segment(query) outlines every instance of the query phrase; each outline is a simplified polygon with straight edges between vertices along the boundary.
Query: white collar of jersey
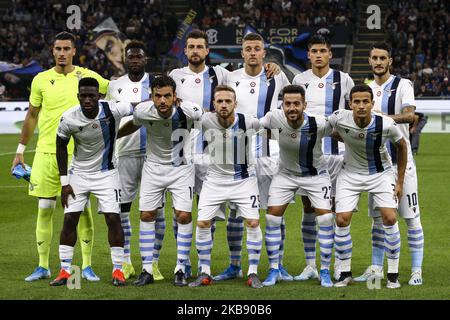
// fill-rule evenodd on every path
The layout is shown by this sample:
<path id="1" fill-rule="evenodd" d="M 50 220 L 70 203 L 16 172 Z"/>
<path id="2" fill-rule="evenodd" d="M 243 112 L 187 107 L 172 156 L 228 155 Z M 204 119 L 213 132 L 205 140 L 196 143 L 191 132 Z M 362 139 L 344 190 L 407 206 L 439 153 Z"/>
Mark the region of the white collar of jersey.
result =
<path id="1" fill-rule="evenodd" d="M 143 77 L 138 81 L 136 82 L 139 83 L 140 83 L 146 80 L 148 76 L 148 74 L 149 73 L 145 72 Z M 126 76 L 129 81 L 134 82 L 129 78 L 129 74 L 127 72 Z"/>
<path id="2" fill-rule="evenodd" d="M 206 64 L 205 67 L 201 72 L 197 73 L 193 71 L 188 67 L 190 66 L 186 66 L 185 68 L 185 72 L 192 75 L 198 75 L 202 74 L 207 71 L 208 71 L 209 68 Z"/>
<path id="3" fill-rule="evenodd" d="M 369 128 L 373 123 L 375 119 L 375 117 L 376 115 L 380 115 L 381 114 L 377 114 L 374 112 L 372 110 L 371 115 L 371 120 L 367 126 L 363 127 L 362 128 L 357 125 L 353 116 L 352 114 L 351 117 L 352 121 L 355 126 L 355 128 L 357 128 L 361 130 Z"/>
<path id="4" fill-rule="evenodd" d="M 264 72 L 265 74 L 265 72 L 264 65 L 260 73 L 255 76 L 252 76 L 246 73 L 245 68 L 246 67 L 242 67 L 241 69 L 244 76 L 250 78 L 259 78 Z"/>
<path id="5" fill-rule="evenodd" d="M 314 73 L 312 70 L 313 69 L 310 69 L 312 76 L 320 80 L 326 79 L 333 71 L 332 67 L 331 69 L 330 67 L 328 71 L 323 77 L 319 77 L 315 74 Z"/>
<path id="6" fill-rule="evenodd" d="M 235 112 L 235 118 L 233 122 L 230 126 L 226 128 L 221 125 L 218 119 L 219 118 L 217 114 L 216 112 L 216 118 L 218 123 L 220 127 L 220 128 L 225 130 L 233 128 L 239 119 L 238 115 L 239 114 Z"/>
<path id="7" fill-rule="evenodd" d="M 383 84 L 379 85 L 378 85 L 376 81 L 374 80 L 370 83 L 373 87 L 374 89 L 381 88 L 379 89 L 384 89 L 395 77 L 395 76 L 391 74 L 390 76 Z"/>

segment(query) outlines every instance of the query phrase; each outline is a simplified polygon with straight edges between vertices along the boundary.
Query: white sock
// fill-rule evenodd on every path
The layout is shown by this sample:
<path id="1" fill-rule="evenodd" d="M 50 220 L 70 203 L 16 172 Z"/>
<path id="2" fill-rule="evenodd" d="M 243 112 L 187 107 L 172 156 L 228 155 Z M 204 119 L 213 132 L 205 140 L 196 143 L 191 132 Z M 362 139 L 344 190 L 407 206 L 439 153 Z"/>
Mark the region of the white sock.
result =
<path id="1" fill-rule="evenodd" d="M 247 242 L 246 242 L 248 254 L 249 263 L 249 267 L 247 275 L 249 275 L 253 273 L 256 274 L 258 273 L 258 268 L 262 246 L 262 232 L 259 225 L 255 228 L 247 227 Z"/>
<path id="2" fill-rule="evenodd" d="M 335 249 L 336 257 L 339 261 L 340 271 L 343 272 L 350 272 L 351 270 L 352 244 L 352 241 L 350 231 L 350 225 L 346 227 L 339 227 L 335 224 Z"/>
<path id="3" fill-rule="evenodd" d="M 113 267 L 113 272 L 118 269 L 118 270 L 122 270 L 122 266 L 124 259 L 124 248 L 122 247 L 111 247 L 111 256 Z"/>
<path id="4" fill-rule="evenodd" d="M 281 234 L 281 229 L 282 217 L 274 216 L 276 215 L 266 214 L 266 225 L 265 240 L 267 253 L 269 261 L 270 268 L 277 269 L 280 262 L 279 259 L 279 250 L 282 237 Z"/>
<path id="5" fill-rule="evenodd" d="M 185 265 L 190 253 L 191 244 L 192 240 L 192 222 L 186 224 L 178 223 L 177 246 L 177 264 L 175 269 L 175 273 L 181 269 L 185 273 Z"/>
<path id="6" fill-rule="evenodd" d="M 202 273 L 206 273 L 207 275 L 211 275 L 210 264 L 211 266 L 211 251 L 213 243 L 211 233 L 211 228 L 199 228 L 197 225 L 196 232 L 196 246 L 200 263 Z"/>
<path id="7" fill-rule="evenodd" d="M 124 235 L 124 261 L 129 264 L 131 264 L 130 251 L 130 242 L 132 234 L 132 228 L 129 217 L 130 217 L 130 212 L 121 212 L 120 214 L 121 220 L 121 224 L 123 229 Z"/>
<path id="8" fill-rule="evenodd" d="M 155 238 L 155 221 L 149 222 L 145 222 L 141 220 L 140 223 L 140 231 L 139 235 L 140 251 L 142 262 L 143 269 L 147 271 L 148 273 L 153 274 L 152 265 L 153 253 Z"/>
<path id="9" fill-rule="evenodd" d="M 164 213 L 164 208 L 159 208 L 157 211 L 157 216 L 155 222 L 155 240 L 153 252 L 153 263 L 154 263 L 158 262 L 160 254 L 160 250 L 161 250 L 165 232 L 166 225 Z"/>
<path id="10" fill-rule="evenodd" d="M 244 227 L 244 223 L 242 218 L 237 218 L 236 215 L 235 210 L 231 210 L 227 220 L 227 239 L 229 247 L 230 253 L 230 263 L 234 265 L 241 265 L 241 256 L 242 246 Z"/>
<path id="11" fill-rule="evenodd" d="M 317 235 L 316 222 L 316 218 L 314 213 L 305 213 L 303 209 L 302 215 L 303 214 L 301 229 L 302 231 L 302 236 L 306 261 L 306 264 L 316 268 L 316 241 Z"/>
<path id="12" fill-rule="evenodd" d="M 316 220 L 319 227 L 318 238 L 320 248 L 321 260 L 321 270 L 325 269 L 329 270 L 331 261 L 332 252 L 334 241 L 334 215 L 331 213 L 321 215 L 317 216 Z"/>
<path id="13" fill-rule="evenodd" d="M 398 273 L 398 269 L 400 253 L 401 242 L 399 229 L 397 221 L 394 225 L 390 226 L 383 225 L 385 232 L 385 245 L 386 255 L 388 263 L 388 273 Z"/>
<path id="14" fill-rule="evenodd" d="M 74 251 L 74 247 L 65 245 L 59 245 L 59 255 L 61 263 L 61 269 L 63 269 L 69 273 L 71 273 L 71 265 L 73 257 Z"/>

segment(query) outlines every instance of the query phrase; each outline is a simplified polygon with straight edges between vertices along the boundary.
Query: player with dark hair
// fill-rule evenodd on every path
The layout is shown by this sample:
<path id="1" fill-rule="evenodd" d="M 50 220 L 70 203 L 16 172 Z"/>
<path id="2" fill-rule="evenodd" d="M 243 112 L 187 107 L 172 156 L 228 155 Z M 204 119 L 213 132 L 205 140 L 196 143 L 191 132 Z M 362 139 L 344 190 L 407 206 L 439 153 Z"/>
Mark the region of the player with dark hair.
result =
<path id="1" fill-rule="evenodd" d="M 33 163 L 29 189 L 29 195 L 39 198 L 36 231 L 36 239 L 39 258 L 39 264 L 32 274 L 24 280 L 33 281 L 50 277 L 49 262 L 50 248 L 53 230 L 53 214 L 56 204 L 56 198 L 59 194 L 61 186 L 57 169 L 55 135 L 61 116 L 65 111 L 79 103 L 77 98 L 78 84 L 81 78 L 92 77 L 98 80 L 100 93 L 105 94 L 109 82 L 93 71 L 71 64 L 76 53 L 75 42 L 75 36 L 67 32 L 61 32 L 55 36 L 52 53 L 55 60 L 55 66 L 51 69 L 40 73 L 32 80 L 29 108 L 22 129 L 20 141 L 13 163 L 13 168 L 19 164 L 24 166 L 25 162 L 23 154 L 37 124 L 39 131 L 36 152 Z M 82 276 L 90 281 L 99 281 L 91 267 L 91 258 L 94 234 L 94 227 L 89 202 L 81 216 L 78 229 L 83 259 Z M 73 152 L 73 141 L 71 140 L 68 145 L 69 157 Z"/>

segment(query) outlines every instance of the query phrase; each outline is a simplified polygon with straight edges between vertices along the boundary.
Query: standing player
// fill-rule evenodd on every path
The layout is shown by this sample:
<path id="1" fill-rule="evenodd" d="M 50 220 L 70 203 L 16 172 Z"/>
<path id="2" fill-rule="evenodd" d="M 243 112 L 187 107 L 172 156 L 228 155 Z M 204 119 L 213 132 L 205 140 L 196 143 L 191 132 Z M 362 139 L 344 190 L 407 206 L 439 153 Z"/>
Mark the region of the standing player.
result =
<path id="1" fill-rule="evenodd" d="M 278 105 L 278 95 L 285 86 L 290 84 L 285 74 L 281 72 L 270 79 L 263 67 L 263 61 L 265 57 L 264 40 L 259 34 L 249 33 L 243 39 L 241 54 L 245 63 L 244 67 L 231 73 L 228 78 L 226 83 L 236 92 L 237 104 L 237 112 L 261 118 L 270 110 L 277 109 Z M 260 208 L 266 210 L 270 183 L 273 175 L 277 172 L 278 164 L 278 144 L 276 140 L 269 139 L 263 135 L 259 135 L 254 138 L 259 142 L 255 144 L 256 169 L 260 198 Z M 242 219 L 236 218 L 236 210 L 232 209 L 229 214 L 227 226 L 227 235 L 230 251 L 230 265 L 225 271 L 214 277 L 214 280 L 222 280 L 233 279 L 241 274 L 240 264 L 243 233 L 244 228 Z M 283 255 L 281 251 L 279 268 L 283 279 L 291 282 L 292 278 L 281 264 Z M 283 221 L 282 230 L 282 242 L 284 243 L 285 229 Z"/>
<path id="2" fill-rule="evenodd" d="M 396 217 L 398 199 L 401 198 L 407 159 L 407 145 L 396 123 L 388 117 L 372 113 L 374 103 L 372 89 L 365 84 L 355 86 L 350 93 L 350 106 L 352 110 L 344 110 L 336 111 L 328 118 L 330 124 L 345 143 L 346 149 L 343 168 L 339 173 L 337 181 L 336 200 L 335 248 L 340 270 L 340 277 L 335 287 L 346 287 L 352 280 L 351 266 L 352 246 L 352 241 L 350 233 L 350 224 L 353 213 L 357 208 L 360 194 L 365 191 L 372 193 L 375 208 L 380 210 L 382 218 L 382 227 L 385 232 L 384 244 L 388 260 L 387 288 L 399 288 L 400 284 L 398 280 L 398 267 L 400 252 L 400 234 Z M 392 169 L 392 162 L 386 147 L 387 140 L 391 141 L 396 146 L 398 153 L 398 178 L 395 182 L 395 175 Z"/>
<path id="3" fill-rule="evenodd" d="M 308 43 L 308 57 L 311 62 L 311 69 L 308 70 L 296 76 L 293 80 L 293 84 L 300 85 L 306 90 L 306 100 L 308 108 L 308 113 L 312 115 L 329 116 L 336 110 L 345 108 L 346 100 L 348 100 L 350 90 L 354 86 L 354 82 L 348 74 L 341 71 L 330 68 L 330 59 L 332 58 L 331 45 L 329 41 L 326 37 L 317 34 L 311 37 Z M 308 198 L 304 196 L 302 198 L 303 206 L 302 235 L 306 260 L 306 266 L 300 275 L 296 276 L 294 280 L 306 280 L 318 277 L 316 266 L 316 244 L 317 232 L 316 221 L 313 208 Z M 330 137 L 325 137 L 323 143 L 323 151 L 332 183 L 331 196 L 334 203 L 337 175 L 342 166 L 344 147 L 342 143 L 339 143 Z M 335 279 L 339 278 L 337 269 L 335 264 Z"/>
<path id="4" fill-rule="evenodd" d="M 409 123 L 414 122 L 415 110 L 414 90 L 411 81 L 390 74 L 389 69 L 392 63 L 391 51 L 387 44 L 381 43 L 372 46 L 369 59 L 374 75 L 374 81 L 370 83 L 374 96 L 375 104 L 374 109 L 392 118 L 396 123 L 408 147 L 408 158 L 402 197 L 399 201 L 399 215 L 406 221 L 408 232 L 408 244 L 412 259 L 412 272 L 409 285 L 422 285 L 422 269 L 424 238 L 420 217 L 420 212 L 418 200 L 418 191 L 416 167 L 411 150 L 409 138 Z M 369 215 L 373 218 L 372 233 L 372 263 L 363 275 L 355 279 L 355 281 L 367 281 L 369 276 L 383 278 L 384 250 L 384 232 L 382 228 L 382 223 L 379 210 L 373 210 L 373 198 L 369 196 Z M 392 159 L 395 173 L 397 171 L 397 156 L 394 148 L 389 144 L 389 149 Z"/>
<path id="5" fill-rule="evenodd" d="M 123 271 L 126 280 L 135 274 L 134 268 L 131 262 L 130 243 L 132 231 L 130 220 L 130 211 L 132 203 L 136 197 L 141 179 L 142 170 L 146 151 L 146 143 L 147 135 L 145 127 L 141 127 L 140 130 L 128 136 L 121 138 L 117 142 L 118 169 L 122 186 L 121 189 L 121 220 L 124 231 L 124 260 Z M 106 99 L 116 101 L 137 103 L 149 99 L 150 95 L 150 86 L 153 76 L 145 72 L 145 68 L 147 61 L 147 57 L 145 51 L 145 45 L 139 41 L 130 41 L 125 48 L 125 63 L 128 73 L 116 80 L 111 81 L 108 88 Z M 158 214 L 155 227 L 156 236 L 155 241 L 155 248 L 161 249 L 165 228 L 164 210 L 160 208 Z M 155 281 L 164 279 L 158 269 L 157 259 L 153 258 L 153 273 Z M 121 120 L 122 125 L 126 122 L 132 119 L 132 115 Z"/>
<path id="6" fill-rule="evenodd" d="M 249 154 L 252 133 L 256 133 L 260 126 L 258 120 L 250 115 L 236 113 L 237 102 L 234 90 L 227 86 L 222 85 L 215 88 L 214 101 L 215 113 L 205 113 L 202 119 L 202 127 L 205 133 L 205 139 L 208 143 L 208 149 L 211 160 L 203 186 L 199 202 L 196 236 L 196 245 L 201 265 L 201 275 L 188 286 L 193 287 L 213 284 L 210 269 L 213 240 L 211 232 L 211 223 L 216 216 L 224 218 L 220 208 L 223 203 L 229 201 L 235 204 L 237 217 L 245 219 L 247 230 L 247 244 L 249 264 L 247 284 L 254 288 L 261 288 L 262 284 L 257 276 L 257 268 L 259 263 L 262 244 L 262 234 L 259 224 L 259 199 L 258 186 L 254 167 Z"/>
<path id="7" fill-rule="evenodd" d="M 322 287 L 333 287 L 329 271 L 334 235 L 333 229 L 334 217 L 331 211 L 331 205 L 330 194 L 331 184 L 322 150 L 322 137 L 331 134 L 331 129 L 324 117 L 310 115 L 303 111 L 306 107 L 304 89 L 297 85 L 288 85 L 283 90 L 283 110 L 276 110 L 270 111 L 260 120 L 261 126 L 270 129 L 279 130 L 280 161 L 278 173 L 274 176 L 269 189 L 268 210 L 266 217 L 266 232 L 265 237 L 270 266 L 269 275 L 263 283 L 266 286 L 273 286 L 281 277 L 279 269 L 279 250 L 281 239 L 281 224 L 286 208 L 295 196 L 296 192 L 310 198 L 316 213 L 319 227 L 319 240 L 321 256 L 321 264 L 320 277 Z"/>
<path id="8" fill-rule="evenodd" d="M 109 82 L 93 71 L 71 64 L 76 53 L 75 37 L 67 32 L 61 32 L 55 36 L 53 48 L 53 55 L 56 64 L 54 68 L 40 73 L 32 81 L 29 108 L 22 129 L 20 141 L 13 164 L 13 168 L 18 164 L 24 165 L 25 161 L 23 152 L 37 125 L 39 130 L 36 152 L 32 166 L 29 194 L 39 198 L 39 202 L 36 229 L 36 239 L 39 258 L 39 264 L 32 274 L 24 280 L 33 281 L 50 277 L 49 262 L 50 248 L 53 230 L 52 216 L 56 205 L 56 197 L 60 192 L 61 185 L 59 179 L 56 157 L 56 150 L 55 137 L 60 118 L 65 111 L 79 103 L 77 97 L 79 80 L 85 77 L 93 77 L 100 83 L 100 93 L 105 94 Z M 91 257 L 93 244 L 94 228 L 90 207 L 88 203 L 86 208 L 81 216 L 78 230 L 83 258 L 82 276 L 90 281 L 99 281 L 91 267 Z M 73 154 L 73 141 L 68 144 L 69 155 Z"/>
<path id="9" fill-rule="evenodd" d="M 189 132 L 194 122 L 200 119 L 203 111 L 199 106 L 187 101 L 181 102 L 179 106 L 175 106 L 176 98 L 176 85 L 172 78 L 165 76 L 161 76 L 154 79 L 151 86 L 152 92 L 152 101 L 140 103 L 136 108 L 133 120 L 124 125 L 121 129 L 120 136 L 127 133 L 136 131 L 141 125 L 147 128 L 147 153 L 143 168 L 139 207 L 141 212 L 140 233 L 140 248 L 143 265 L 143 271 L 134 285 L 143 286 L 153 282 L 152 258 L 155 239 L 155 222 L 159 208 L 163 207 L 163 200 L 166 190 L 171 192 L 178 225 L 177 242 L 177 262 L 174 273 L 175 273 L 174 286 L 186 286 L 185 267 L 190 252 L 192 237 L 192 215 L 191 217 L 194 183 L 194 167 L 191 159 L 187 156 L 190 152 L 190 137 Z"/>
<path id="10" fill-rule="evenodd" d="M 56 155 L 62 188 L 61 195 L 61 201 L 65 211 L 64 221 L 60 239 L 59 254 L 61 262 L 61 269 L 57 278 L 49 284 L 53 286 L 65 285 L 71 273 L 71 264 L 74 252 L 74 246 L 77 240 L 76 229 L 81 213 L 89 198 L 91 193 L 98 199 L 99 212 L 103 213 L 108 227 L 108 238 L 111 249 L 111 256 L 113 265 L 112 280 L 113 285 L 118 286 L 126 285 L 122 270 L 124 250 L 124 237 L 120 219 L 120 184 L 119 175 L 115 165 L 114 147 L 120 119 L 133 113 L 133 106 L 129 103 L 119 103 L 103 101 L 99 101 L 99 84 L 95 78 L 82 78 L 79 83 L 79 99 L 80 105 L 70 109 L 62 115 L 58 129 L 56 142 L 57 146 Z M 71 168 L 67 171 L 68 143 L 72 136 L 75 142 L 75 150 Z"/>
<path id="11" fill-rule="evenodd" d="M 188 59 L 188 66 L 172 70 L 169 75 L 176 81 L 177 91 L 177 97 L 181 99 L 190 101 L 202 107 L 206 111 L 214 111 L 213 100 L 214 89 L 219 85 L 226 84 L 230 72 L 221 66 L 207 66 L 205 60 L 209 53 L 208 40 L 206 33 L 200 30 L 193 30 L 187 36 L 184 52 Z M 193 130 L 191 134 L 193 139 L 194 160 L 195 166 L 195 191 L 198 196 L 201 192 L 202 184 L 205 178 L 208 162 L 208 156 L 203 153 L 204 143 L 198 130 Z M 279 72 L 279 66 L 273 63 L 267 63 L 264 67 L 267 72 L 267 77 L 271 78 L 274 74 Z M 177 224 L 174 217 L 174 232 L 176 237 L 177 231 Z M 214 235 L 215 226 L 213 221 L 212 232 Z M 225 206 L 220 210 L 225 211 Z"/>

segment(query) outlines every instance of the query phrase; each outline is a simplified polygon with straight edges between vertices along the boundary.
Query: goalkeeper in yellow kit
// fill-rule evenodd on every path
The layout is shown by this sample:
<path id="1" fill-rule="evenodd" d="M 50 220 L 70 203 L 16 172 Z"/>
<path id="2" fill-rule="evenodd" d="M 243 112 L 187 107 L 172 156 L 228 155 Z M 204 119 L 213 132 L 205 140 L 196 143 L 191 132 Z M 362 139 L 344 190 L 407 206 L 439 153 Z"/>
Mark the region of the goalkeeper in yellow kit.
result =
<path id="1" fill-rule="evenodd" d="M 56 157 L 56 132 L 61 116 L 65 111 L 79 103 L 77 96 L 78 92 L 78 82 L 81 78 L 88 77 L 96 78 L 100 85 L 99 92 L 105 95 L 109 82 L 96 73 L 88 69 L 73 65 L 72 60 L 76 53 L 75 38 L 71 33 L 62 32 L 55 36 L 53 54 L 56 66 L 51 69 L 40 73 L 32 80 L 29 108 L 22 128 L 20 140 L 13 163 L 13 168 L 18 164 L 25 164 L 23 153 L 29 140 L 33 134 L 36 125 L 38 125 L 39 133 L 29 186 L 29 194 L 39 198 L 39 204 L 36 231 L 36 239 L 39 258 L 39 264 L 32 274 L 24 280 L 33 281 L 50 277 L 49 258 L 53 227 L 52 217 L 56 204 L 56 196 L 60 194 L 61 187 Z M 82 277 L 90 281 L 98 281 L 99 279 L 91 268 L 91 259 L 94 227 L 89 203 L 80 218 L 78 228 L 78 235 L 80 240 L 83 260 Z M 69 161 L 73 152 L 73 141 L 68 145 Z"/>

